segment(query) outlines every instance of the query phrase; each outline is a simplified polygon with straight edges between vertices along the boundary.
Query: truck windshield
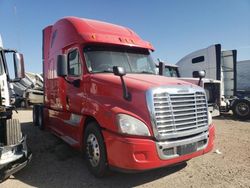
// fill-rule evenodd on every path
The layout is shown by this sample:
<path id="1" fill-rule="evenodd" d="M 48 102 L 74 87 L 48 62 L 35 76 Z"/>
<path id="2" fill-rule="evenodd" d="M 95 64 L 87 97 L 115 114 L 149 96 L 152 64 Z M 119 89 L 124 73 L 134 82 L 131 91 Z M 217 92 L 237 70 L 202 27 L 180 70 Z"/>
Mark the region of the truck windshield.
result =
<path id="1" fill-rule="evenodd" d="M 114 47 L 100 46 L 89 46 L 84 48 L 84 54 L 87 66 L 89 71 L 93 73 L 113 72 L 113 66 L 119 66 L 124 67 L 127 73 L 131 73 L 152 74 L 156 74 L 155 69 L 156 68 L 150 55 L 149 51 L 145 49 L 131 48 Z"/>

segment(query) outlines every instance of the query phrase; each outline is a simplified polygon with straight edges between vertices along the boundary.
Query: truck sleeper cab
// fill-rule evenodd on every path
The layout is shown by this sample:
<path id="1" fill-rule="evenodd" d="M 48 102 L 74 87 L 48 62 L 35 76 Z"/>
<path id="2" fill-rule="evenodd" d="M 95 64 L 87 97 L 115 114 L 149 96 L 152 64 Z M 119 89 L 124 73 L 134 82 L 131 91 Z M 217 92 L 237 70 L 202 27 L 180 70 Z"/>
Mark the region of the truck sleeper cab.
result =
<path id="1" fill-rule="evenodd" d="M 34 106 L 34 123 L 42 129 L 48 129 L 72 146 L 85 152 L 88 168 L 97 177 L 103 176 L 109 167 L 130 171 L 137 171 L 153 169 L 185 161 L 208 152 L 213 148 L 214 132 L 214 127 L 207 109 L 207 102 L 204 89 L 184 81 L 158 76 L 155 72 L 155 67 L 149 52 L 154 50 L 151 44 L 141 39 L 138 35 L 128 28 L 98 21 L 72 17 L 68 17 L 60 20 L 51 26 L 46 27 L 43 31 L 44 100 L 44 104 Z"/>

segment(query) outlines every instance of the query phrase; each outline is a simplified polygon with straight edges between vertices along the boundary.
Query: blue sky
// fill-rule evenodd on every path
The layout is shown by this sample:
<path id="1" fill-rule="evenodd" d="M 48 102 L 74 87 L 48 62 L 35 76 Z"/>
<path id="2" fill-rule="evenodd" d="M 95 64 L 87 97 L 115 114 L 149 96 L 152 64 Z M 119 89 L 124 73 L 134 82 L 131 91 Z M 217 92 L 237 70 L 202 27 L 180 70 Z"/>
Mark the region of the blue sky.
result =
<path id="1" fill-rule="evenodd" d="M 217 43 L 221 43 L 224 49 L 238 49 L 238 60 L 243 60 L 250 59 L 250 0 L 211 0 L 207 1 L 193 0 L 186 1 L 184 0 L 150 0 L 128 0 L 124 1 L 112 0 L 100 1 L 102 0 L 73 0 L 69 1 L 55 0 L 51 1 L 47 0 L 34 1 L 30 0 L 0 0 L 0 13 L 1 23 L 0 32 L 3 38 L 3 43 L 6 48 L 16 48 L 25 55 L 26 71 L 38 72 L 42 72 L 42 60 L 41 56 L 42 48 L 42 29 L 48 25 L 52 24 L 62 17 L 69 16 L 76 16 L 100 20 L 126 26 L 138 33 L 142 38 L 151 42 L 154 46 L 156 50 L 153 54 L 154 59 L 159 58 L 171 63 L 175 63 L 184 56 L 191 52 L 208 46 Z"/>

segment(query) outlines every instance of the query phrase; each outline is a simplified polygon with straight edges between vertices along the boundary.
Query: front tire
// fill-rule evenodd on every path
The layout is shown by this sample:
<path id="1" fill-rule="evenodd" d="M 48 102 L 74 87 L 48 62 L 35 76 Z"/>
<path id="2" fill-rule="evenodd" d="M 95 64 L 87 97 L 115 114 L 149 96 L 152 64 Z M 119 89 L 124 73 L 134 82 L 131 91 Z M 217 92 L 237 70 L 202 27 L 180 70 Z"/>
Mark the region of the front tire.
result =
<path id="1" fill-rule="evenodd" d="M 250 116 L 250 102 L 246 100 L 242 99 L 240 99 L 236 101 L 235 102 L 233 106 L 233 113 L 235 117 L 241 120 L 245 120 L 249 118 Z"/>
<path id="2" fill-rule="evenodd" d="M 85 156 L 87 164 L 87 166 L 89 170 L 95 177 L 100 177 L 98 178 L 105 176 L 108 172 L 108 165 L 107 160 L 106 149 L 103 137 L 101 133 L 101 130 L 99 126 L 96 122 L 90 122 L 87 126 L 85 131 L 84 138 L 84 144 Z"/>

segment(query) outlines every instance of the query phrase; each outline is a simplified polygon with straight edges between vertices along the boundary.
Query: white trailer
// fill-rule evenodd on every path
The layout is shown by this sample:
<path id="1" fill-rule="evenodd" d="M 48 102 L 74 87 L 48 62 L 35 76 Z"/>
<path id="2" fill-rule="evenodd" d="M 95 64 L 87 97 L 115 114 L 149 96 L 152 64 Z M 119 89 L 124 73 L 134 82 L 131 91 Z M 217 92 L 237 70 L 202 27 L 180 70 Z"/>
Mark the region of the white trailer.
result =
<path id="1" fill-rule="evenodd" d="M 237 64 L 237 90 L 243 92 L 249 93 L 250 91 L 250 82 L 249 84 L 250 76 L 250 60 L 245 60 L 243 61 L 238 61 Z"/>
<path id="2" fill-rule="evenodd" d="M 43 102 L 43 77 L 39 74 L 32 73 L 26 72 L 25 74 L 25 78 L 23 78 L 18 82 L 13 83 L 13 87 L 15 99 L 15 106 L 25 108 L 29 106 L 29 105 L 40 104 Z"/>
<path id="3" fill-rule="evenodd" d="M 198 50 L 189 54 L 180 60 L 177 64 L 179 66 L 179 70 L 181 77 L 193 77 L 193 71 L 206 70 L 206 79 L 216 80 L 221 82 L 220 93 L 220 111 L 226 111 L 232 110 L 235 116 L 241 119 L 249 118 L 250 114 L 250 104 L 249 99 L 244 93 L 240 95 L 237 94 L 237 51 L 233 50 L 221 51 L 221 44 L 215 44 L 203 49 Z"/>

